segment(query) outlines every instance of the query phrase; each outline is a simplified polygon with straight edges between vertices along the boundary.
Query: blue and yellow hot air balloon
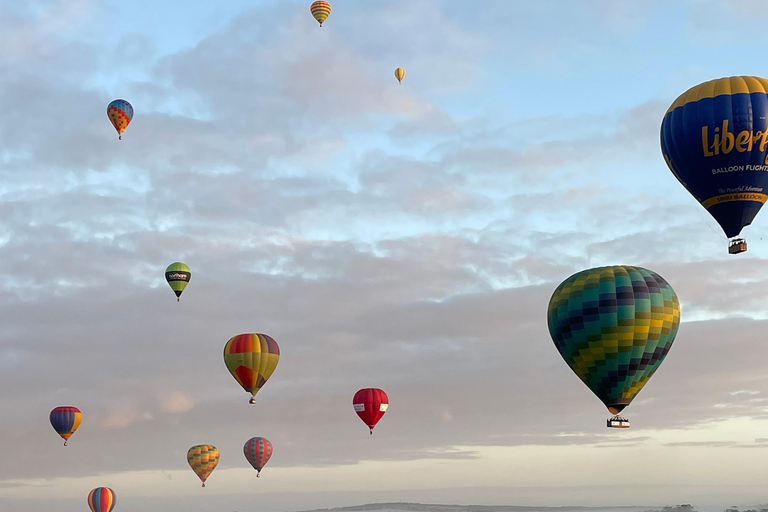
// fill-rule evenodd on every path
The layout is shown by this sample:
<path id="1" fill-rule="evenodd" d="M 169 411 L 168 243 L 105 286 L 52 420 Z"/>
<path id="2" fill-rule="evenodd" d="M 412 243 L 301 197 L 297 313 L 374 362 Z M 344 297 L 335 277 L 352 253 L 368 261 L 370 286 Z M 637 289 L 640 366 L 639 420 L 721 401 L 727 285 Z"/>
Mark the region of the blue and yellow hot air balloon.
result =
<path id="1" fill-rule="evenodd" d="M 60 406 L 53 409 L 50 413 L 50 422 L 54 429 L 64 440 L 64 446 L 67 446 L 68 440 L 71 436 L 76 431 L 80 424 L 82 419 L 82 413 L 77 407 L 69 406 Z"/>
<path id="2" fill-rule="evenodd" d="M 735 254 L 746 250 L 746 241 L 738 237 L 742 229 L 751 223 L 768 197 L 766 189 L 768 185 L 768 79 L 751 76 L 733 76 L 709 81 L 693 87 L 676 99 L 667 111 L 661 126 L 661 148 L 667 164 L 675 176 L 696 199 L 702 204 L 721 226 L 730 241 L 729 252 Z"/>
<path id="3" fill-rule="evenodd" d="M 659 367 L 670 349 L 677 333 L 680 321 L 679 301 L 672 287 L 657 273 L 640 267 L 628 266 L 612 266 L 585 270 L 572 275 L 557 287 L 549 302 L 547 318 L 549 331 L 557 349 L 570 368 L 597 396 L 615 416 L 607 421 L 609 427 L 629 428 L 629 422 L 617 415 L 630 403 Z"/>

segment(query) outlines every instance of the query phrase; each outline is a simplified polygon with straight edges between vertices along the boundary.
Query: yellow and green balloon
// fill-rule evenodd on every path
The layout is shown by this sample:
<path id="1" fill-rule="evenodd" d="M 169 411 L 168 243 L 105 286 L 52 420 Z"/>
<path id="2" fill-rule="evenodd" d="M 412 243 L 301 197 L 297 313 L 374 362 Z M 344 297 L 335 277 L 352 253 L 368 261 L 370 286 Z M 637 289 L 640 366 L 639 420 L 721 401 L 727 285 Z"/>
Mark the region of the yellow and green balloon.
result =
<path id="1" fill-rule="evenodd" d="M 235 336 L 229 339 L 225 345 L 223 357 L 227 368 L 235 379 L 244 389 L 252 395 L 249 402 L 255 404 L 255 396 L 276 369 L 280 355 L 279 347 L 274 339 L 268 335 L 256 333 L 248 333 Z"/>
<path id="2" fill-rule="evenodd" d="M 680 308 L 678 298 L 671 286 L 657 273 L 640 267 L 630 266 L 611 266 L 589 269 L 576 273 L 561 283 L 554 292 L 549 302 L 547 316 L 549 331 L 557 349 L 570 368 L 605 405 L 611 413 L 617 414 L 627 407 L 660 366 L 670 349 L 677 333 L 680 322 Z"/>
<path id="3" fill-rule="evenodd" d="M 212 445 L 205 444 L 192 446 L 188 451 L 187 456 L 188 463 L 192 469 L 200 479 L 202 483 L 202 487 L 205 487 L 206 480 L 218 464 L 220 456 L 218 449 Z"/>
<path id="4" fill-rule="evenodd" d="M 180 299 L 180 296 L 186 287 L 191 277 L 191 272 L 189 267 L 185 264 L 181 262 L 175 262 L 167 267 L 165 273 L 165 278 L 177 297 L 177 303 Z"/>
<path id="5" fill-rule="evenodd" d="M 319 0 L 312 3 L 310 7 L 311 14 L 319 23 L 322 28 L 323 22 L 327 19 L 331 12 L 331 6 L 327 1 Z"/>

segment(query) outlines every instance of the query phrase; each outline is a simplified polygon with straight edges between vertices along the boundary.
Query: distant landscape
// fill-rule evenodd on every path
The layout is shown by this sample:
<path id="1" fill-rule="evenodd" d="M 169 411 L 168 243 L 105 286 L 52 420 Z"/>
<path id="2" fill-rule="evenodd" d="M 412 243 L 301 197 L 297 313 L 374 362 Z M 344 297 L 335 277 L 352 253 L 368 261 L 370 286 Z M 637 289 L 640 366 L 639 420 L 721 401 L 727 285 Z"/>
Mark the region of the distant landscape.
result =
<path id="1" fill-rule="evenodd" d="M 375 503 L 356 506 L 313 510 L 303 512 L 368 512 L 372 511 L 381 512 L 398 512 L 402 511 L 415 512 L 545 512 L 574 512 L 599 511 L 606 512 L 610 511 L 623 512 L 661 512 L 661 507 L 647 506 L 601 507 L 568 506 L 556 507 L 534 506 L 513 506 L 501 505 L 497 506 L 428 504 L 397 502 L 390 503 Z M 663 512 L 692 512 L 692 508 L 673 507 Z"/>
<path id="2" fill-rule="evenodd" d="M 496 506 L 428 504 L 400 502 L 391 502 L 389 503 L 373 503 L 346 507 L 318 509 L 303 512 L 398 512 L 404 511 L 411 512 L 714 512 L 718 511 L 739 512 L 768 512 L 768 505 L 757 505 L 746 508 L 740 508 L 735 506 L 725 509 L 714 507 L 698 507 L 692 504 L 686 504 L 657 506 L 653 505 L 643 506 L 624 506 L 602 507 L 570 506 L 551 507 L 541 506 L 520 506 L 502 505 Z"/>

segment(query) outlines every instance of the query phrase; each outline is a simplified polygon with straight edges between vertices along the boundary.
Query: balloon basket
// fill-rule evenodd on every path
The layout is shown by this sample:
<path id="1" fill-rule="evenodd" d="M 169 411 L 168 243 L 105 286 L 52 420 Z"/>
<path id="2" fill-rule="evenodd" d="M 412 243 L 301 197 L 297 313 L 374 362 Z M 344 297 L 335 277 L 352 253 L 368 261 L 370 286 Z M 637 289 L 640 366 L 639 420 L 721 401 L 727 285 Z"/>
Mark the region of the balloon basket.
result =
<path id="1" fill-rule="evenodd" d="M 607 428 L 630 428 L 630 424 L 629 420 L 617 415 L 607 420 Z"/>
<path id="2" fill-rule="evenodd" d="M 249 400 L 249 404 L 253 404 L 252 405 L 256 403 L 255 398 L 256 397 L 251 397 Z"/>
<path id="3" fill-rule="evenodd" d="M 747 251 L 747 244 L 745 239 L 739 238 L 735 238 L 729 241 L 728 250 L 729 254 L 738 254 Z"/>

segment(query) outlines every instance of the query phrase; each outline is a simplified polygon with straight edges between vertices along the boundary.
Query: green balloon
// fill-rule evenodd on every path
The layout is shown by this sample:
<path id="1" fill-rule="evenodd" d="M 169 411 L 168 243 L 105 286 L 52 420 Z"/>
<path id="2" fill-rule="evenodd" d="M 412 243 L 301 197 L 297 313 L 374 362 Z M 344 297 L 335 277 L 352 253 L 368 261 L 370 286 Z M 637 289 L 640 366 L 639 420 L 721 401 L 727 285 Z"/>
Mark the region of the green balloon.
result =
<path id="1" fill-rule="evenodd" d="M 174 262 L 166 268 L 165 275 L 167 281 L 177 296 L 177 302 L 179 301 L 180 296 L 186 287 L 191 277 L 191 272 L 189 268 L 186 264 L 179 262 Z"/>
<path id="2" fill-rule="evenodd" d="M 550 333 L 557 349 L 567 364 L 613 414 L 617 414 L 629 404 L 658 368 L 670 349 L 677 333 L 680 321 L 679 301 L 672 287 L 657 273 L 643 268 L 631 266 L 614 266 L 590 269 L 574 274 L 559 285 L 550 299 L 547 318 Z"/>

